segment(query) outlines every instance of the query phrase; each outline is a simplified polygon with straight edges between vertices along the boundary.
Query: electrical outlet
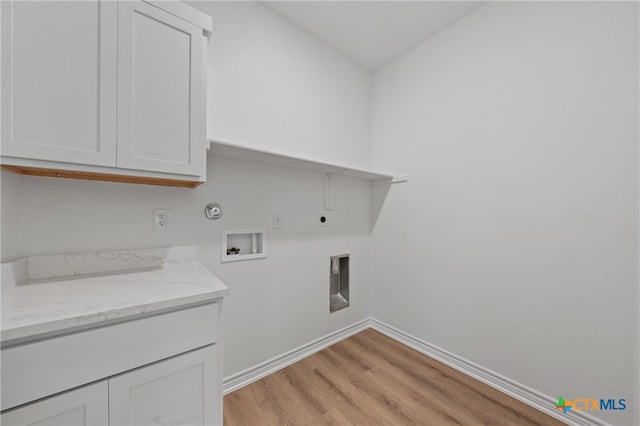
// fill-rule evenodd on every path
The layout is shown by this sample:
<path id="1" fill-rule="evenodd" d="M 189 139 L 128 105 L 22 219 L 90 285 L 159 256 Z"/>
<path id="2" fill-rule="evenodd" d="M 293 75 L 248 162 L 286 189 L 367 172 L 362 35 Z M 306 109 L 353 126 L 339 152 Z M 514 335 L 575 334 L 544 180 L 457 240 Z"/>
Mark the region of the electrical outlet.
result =
<path id="1" fill-rule="evenodd" d="M 321 212 L 317 213 L 316 220 L 316 225 L 319 227 L 327 227 L 329 224 L 331 218 L 328 212 Z"/>
<path id="2" fill-rule="evenodd" d="M 153 231 L 165 231 L 169 229 L 170 219 L 170 209 L 161 209 L 157 208 L 153 210 Z"/>

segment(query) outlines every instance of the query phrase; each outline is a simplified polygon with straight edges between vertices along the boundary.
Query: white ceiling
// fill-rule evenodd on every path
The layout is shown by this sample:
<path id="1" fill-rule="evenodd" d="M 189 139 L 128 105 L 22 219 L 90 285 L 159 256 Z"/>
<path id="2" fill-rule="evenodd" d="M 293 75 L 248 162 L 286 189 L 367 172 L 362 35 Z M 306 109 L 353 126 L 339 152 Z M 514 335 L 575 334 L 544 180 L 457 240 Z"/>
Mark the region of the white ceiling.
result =
<path id="1" fill-rule="evenodd" d="M 396 57 L 419 45 L 425 40 L 444 28 L 482 5 L 484 1 L 388 1 L 262 1 L 261 4 L 315 36 L 354 60 L 369 70 L 374 70 L 384 65 Z"/>

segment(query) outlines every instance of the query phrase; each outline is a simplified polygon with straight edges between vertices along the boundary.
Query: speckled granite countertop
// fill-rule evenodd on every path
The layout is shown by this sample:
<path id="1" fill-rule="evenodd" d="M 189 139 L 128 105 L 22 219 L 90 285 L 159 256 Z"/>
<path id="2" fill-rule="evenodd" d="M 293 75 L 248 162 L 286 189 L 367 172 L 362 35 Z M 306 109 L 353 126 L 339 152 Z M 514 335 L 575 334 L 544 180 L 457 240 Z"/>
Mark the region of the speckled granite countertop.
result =
<path id="1" fill-rule="evenodd" d="M 1 304 L 2 308 L 0 336 L 3 346 L 76 330 L 104 325 L 110 322 L 125 320 L 210 301 L 228 295 L 228 288 L 198 261 L 198 246 L 186 246 L 169 248 L 85 253 L 28 257 L 2 264 L 0 271 L 2 283 Z"/>

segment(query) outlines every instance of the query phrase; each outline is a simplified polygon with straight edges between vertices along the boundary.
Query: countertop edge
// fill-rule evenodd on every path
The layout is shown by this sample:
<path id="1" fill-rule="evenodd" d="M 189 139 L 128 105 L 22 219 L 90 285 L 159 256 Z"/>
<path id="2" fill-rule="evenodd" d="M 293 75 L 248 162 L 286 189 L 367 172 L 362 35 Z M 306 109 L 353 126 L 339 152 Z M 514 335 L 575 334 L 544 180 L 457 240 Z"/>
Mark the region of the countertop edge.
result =
<path id="1" fill-rule="evenodd" d="M 224 288 L 201 294 L 147 303 L 99 312 L 89 315 L 67 318 L 5 330 L 0 333 L 0 348 L 4 349 L 64 335 L 113 325 L 123 322 L 133 321 L 144 318 L 176 311 L 210 303 L 216 303 L 229 293 L 229 288 Z"/>

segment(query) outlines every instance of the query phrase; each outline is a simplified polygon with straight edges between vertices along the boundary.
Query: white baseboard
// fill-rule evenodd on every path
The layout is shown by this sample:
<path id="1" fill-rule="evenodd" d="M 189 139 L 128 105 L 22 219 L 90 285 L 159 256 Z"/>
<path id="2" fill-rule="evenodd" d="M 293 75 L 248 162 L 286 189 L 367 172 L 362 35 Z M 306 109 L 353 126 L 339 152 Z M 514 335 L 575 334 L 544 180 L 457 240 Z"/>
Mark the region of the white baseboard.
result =
<path id="1" fill-rule="evenodd" d="M 447 365 L 498 390 L 567 424 L 583 426 L 606 426 L 606 423 L 584 412 L 572 410 L 565 414 L 555 408 L 556 400 L 499 374 L 449 352 L 406 333 L 375 319 L 370 319 L 371 328 L 430 357 Z"/>
<path id="2" fill-rule="evenodd" d="M 315 340 L 267 361 L 223 379 L 223 394 L 227 394 L 290 365 L 304 358 L 363 330 L 370 328 L 370 319 L 365 319 L 354 324 Z"/>
<path id="3" fill-rule="evenodd" d="M 608 424 L 582 411 L 571 410 L 566 415 L 555 408 L 555 399 L 550 397 L 447 351 L 375 319 L 369 318 L 315 340 L 274 358 L 228 377 L 223 380 L 223 391 L 225 395 L 260 379 L 365 329 L 372 328 L 393 339 L 490 386 L 567 424 L 581 426 L 608 426 Z"/>

